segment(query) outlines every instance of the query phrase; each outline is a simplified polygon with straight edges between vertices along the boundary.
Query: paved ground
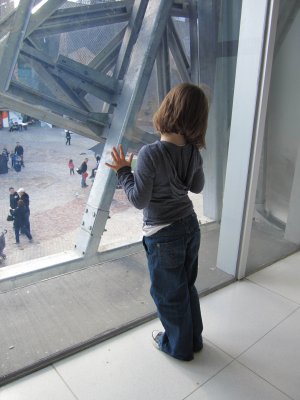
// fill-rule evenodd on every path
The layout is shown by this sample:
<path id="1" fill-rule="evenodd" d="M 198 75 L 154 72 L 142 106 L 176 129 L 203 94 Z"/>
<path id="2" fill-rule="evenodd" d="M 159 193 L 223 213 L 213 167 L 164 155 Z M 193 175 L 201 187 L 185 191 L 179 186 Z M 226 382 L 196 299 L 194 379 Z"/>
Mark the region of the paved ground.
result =
<path id="1" fill-rule="evenodd" d="M 73 247 L 86 203 L 90 192 L 91 182 L 88 188 L 84 189 L 80 187 L 81 175 L 70 176 L 67 164 L 69 159 L 73 159 L 75 166 L 79 166 L 85 157 L 89 158 L 88 167 L 89 171 L 94 167 L 95 163 L 94 153 L 89 150 L 96 142 L 76 134 L 72 134 L 71 146 L 65 146 L 65 130 L 32 126 L 27 131 L 10 133 L 7 128 L 0 130 L 0 152 L 5 145 L 9 151 L 13 150 L 18 140 L 24 148 L 24 157 L 25 167 L 18 173 L 11 168 L 7 174 L 0 174 L 0 230 L 7 229 L 5 254 L 8 256 L 5 265 L 10 265 L 36 258 L 69 250 Z M 122 245 L 131 242 L 138 241 L 141 237 L 142 212 L 130 206 L 122 190 L 116 190 L 110 213 L 111 217 L 106 225 L 107 231 L 103 236 L 100 248 L 105 249 Z M 21 247 L 16 245 L 12 226 L 12 222 L 5 221 L 9 210 L 9 186 L 17 188 L 23 187 L 30 196 L 31 221 L 31 229 L 34 241 L 30 244 L 25 236 L 21 236 Z M 202 213 L 202 196 L 196 196 L 194 204 L 200 216 Z M 118 225 L 118 229 L 113 228 Z"/>
<path id="2" fill-rule="evenodd" d="M 24 261 L 68 250 L 73 247 L 78 229 L 89 194 L 91 185 L 85 190 L 80 187 L 81 176 L 77 174 L 70 176 L 67 164 L 69 159 L 73 159 L 75 166 L 79 166 L 85 156 L 89 158 L 89 170 L 93 169 L 95 162 L 94 153 L 89 150 L 96 142 L 76 134 L 72 134 L 71 146 L 65 146 L 65 132 L 61 129 L 32 126 L 26 131 L 9 133 L 7 129 L 0 130 L 0 152 L 5 145 L 9 151 L 13 150 L 18 140 L 24 148 L 24 157 L 25 167 L 18 173 L 11 168 L 7 174 L 0 174 L 0 230 L 7 229 L 5 254 L 8 256 L 5 265 L 10 265 Z M 11 221 L 7 223 L 6 219 L 9 209 L 9 186 L 17 188 L 24 187 L 30 196 L 31 219 L 30 219 L 33 238 L 33 243 L 29 243 L 25 236 L 21 236 L 21 247 L 16 245 Z M 122 191 L 117 189 L 110 214 L 114 215 L 119 212 L 124 213 L 130 206 Z M 108 231 L 103 239 L 103 243 L 106 247 L 114 236 L 112 227 L 114 218 L 112 218 L 108 227 Z M 118 237 L 117 241 L 122 243 L 122 238 Z M 141 226 L 141 218 L 136 222 Z"/>

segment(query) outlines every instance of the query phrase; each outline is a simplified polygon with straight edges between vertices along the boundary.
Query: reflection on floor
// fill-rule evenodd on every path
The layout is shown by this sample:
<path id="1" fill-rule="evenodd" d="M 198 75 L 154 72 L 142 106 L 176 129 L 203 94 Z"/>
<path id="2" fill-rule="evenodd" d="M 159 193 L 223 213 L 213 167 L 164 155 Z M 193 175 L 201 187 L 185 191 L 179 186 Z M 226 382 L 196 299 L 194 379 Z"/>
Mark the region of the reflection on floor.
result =
<path id="1" fill-rule="evenodd" d="M 294 252 L 299 250 L 299 246 L 286 240 L 284 237 L 284 231 L 269 223 L 261 218 L 253 221 L 247 265 L 247 274 L 251 274 L 265 266 L 269 265 L 280 259 L 285 257 Z"/>
<path id="2" fill-rule="evenodd" d="M 130 255 L 87 268 L 5 292 L 0 294 L 1 307 L 0 312 L 0 385 L 35 369 L 49 365 L 55 361 L 122 332 L 156 317 L 154 304 L 149 293 L 150 283 L 145 254 L 141 246 L 138 246 L 136 252 Z M 218 235 L 218 227 L 211 225 L 202 229 L 202 241 L 199 260 L 199 272 L 196 284 L 199 293 L 204 294 L 233 280 L 233 277 L 216 268 L 216 242 Z"/>
<path id="3" fill-rule="evenodd" d="M 38 368 L 47 366 L 65 356 L 114 336 L 140 324 L 155 318 L 155 308 L 149 293 L 149 279 L 144 252 L 140 245 L 132 255 L 81 270 L 4 293 L 0 293 L 1 304 L 0 313 L 0 360 L 0 385 Z M 233 281 L 233 277 L 216 268 L 217 247 L 219 236 L 219 226 L 216 222 L 201 226 L 202 236 L 199 260 L 199 273 L 196 285 L 202 296 Z M 296 246 L 284 240 L 281 231 L 265 224 L 256 222 L 253 226 L 247 270 L 247 275 L 265 265 L 269 265 L 275 258 L 279 258 L 295 250 Z"/>
<path id="4" fill-rule="evenodd" d="M 135 400 L 139 399 L 148 400 L 242 400 L 246 399 L 275 400 L 300 399 L 300 378 L 299 374 L 300 356 L 299 338 L 300 334 L 300 253 L 297 253 L 250 276 L 246 279 L 232 284 L 202 298 L 201 303 L 205 327 L 204 334 L 205 344 L 202 352 L 196 355 L 192 362 L 180 362 L 165 355 L 151 345 L 151 331 L 160 327 L 159 320 L 154 320 L 70 357 L 56 363 L 40 371 L 0 388 L 0 400 L 95 400 Z"/>

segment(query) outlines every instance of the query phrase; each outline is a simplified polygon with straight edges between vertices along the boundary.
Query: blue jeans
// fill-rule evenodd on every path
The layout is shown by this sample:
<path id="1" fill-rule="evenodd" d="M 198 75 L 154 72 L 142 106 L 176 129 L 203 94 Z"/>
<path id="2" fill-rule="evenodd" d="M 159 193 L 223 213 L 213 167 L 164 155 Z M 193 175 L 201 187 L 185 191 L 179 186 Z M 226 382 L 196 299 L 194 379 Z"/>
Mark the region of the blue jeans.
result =
<path id="1" fill-rule="evenodd" d="M 143 243 L 147 256 L 151 282 L 150 292 L 158 310 L 158 315 L 164 327 L 165 331 L 159 344 L 161 350 L 178 359 L 188 361 L 193 359 L 193 353 L 202 349 L 202 333 L 203 327 L 198 293 L 194 285 L 198 270 L 198 254 L 200 243 L 200 231 L 197 216 L 193 214 L 162 229 L 152 236 L 143 238 Z"/>

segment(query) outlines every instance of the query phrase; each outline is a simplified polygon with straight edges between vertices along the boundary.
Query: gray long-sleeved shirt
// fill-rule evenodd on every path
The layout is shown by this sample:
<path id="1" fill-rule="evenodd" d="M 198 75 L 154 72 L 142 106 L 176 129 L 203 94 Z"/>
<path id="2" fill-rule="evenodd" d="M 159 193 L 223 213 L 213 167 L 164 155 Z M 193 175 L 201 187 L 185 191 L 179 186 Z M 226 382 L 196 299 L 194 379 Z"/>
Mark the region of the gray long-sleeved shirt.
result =
<path id="1" fill-rule="evenodd" d="M 117 174 L 119 181 L 123 188 L 130 202 L 138 209 L 143 209 L 144 221 L 145 225 L 158 225 L 171 223 L 192 214 L 193 210 L 193 205 L 188 196 L 188 191 L 199 193 L 202 191 L 204 184 L 204 175 L 202 165 L 203 163 L 202 158 L 197 147 L 191 144 L 187 144 L 183 146 L 178 146 L 172 143 L 163 141 L 157 141 L 153 143 L 145 146 L 140 151 L 138 157 L 136 170 L 133 175 L 130 167 L 124 167 L 118 170 Z"/>

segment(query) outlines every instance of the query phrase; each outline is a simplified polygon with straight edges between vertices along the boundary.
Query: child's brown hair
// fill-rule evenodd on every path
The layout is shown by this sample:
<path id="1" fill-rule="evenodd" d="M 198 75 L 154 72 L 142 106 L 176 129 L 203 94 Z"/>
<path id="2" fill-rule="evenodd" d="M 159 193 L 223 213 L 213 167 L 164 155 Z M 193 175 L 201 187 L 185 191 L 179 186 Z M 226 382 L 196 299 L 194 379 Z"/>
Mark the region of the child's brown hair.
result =
<path id="1" fill-rule="evenodd" d="M 153 121 L 155 127 L 160 134 L 165 134 L 174 133 L 183 135 L 185 138 L 187 143 L 195 144 L 198 148 L 205 148 L 205 135 L 207 127 L 208 113 L 209 108 L 207 96 L 206 95 L 201 87 L 188 83 L 184 83 L 176 86 L 167 94 L 156 113 L 154 114 Z"/>

